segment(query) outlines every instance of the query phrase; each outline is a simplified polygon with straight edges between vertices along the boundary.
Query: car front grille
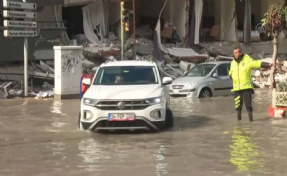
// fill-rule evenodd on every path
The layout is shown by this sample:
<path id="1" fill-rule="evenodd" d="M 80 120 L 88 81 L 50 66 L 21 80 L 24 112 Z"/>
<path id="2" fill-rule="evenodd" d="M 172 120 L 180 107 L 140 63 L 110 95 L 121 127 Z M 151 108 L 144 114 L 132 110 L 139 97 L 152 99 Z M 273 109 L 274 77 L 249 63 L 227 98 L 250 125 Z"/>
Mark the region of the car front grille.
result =
<path id="1" fill-rule="evenodd" d="M 97 126 L 96 124 L 95 128 L 100 127 L 107 127 L 105 128 L 112 127 L 141 127 L 148 126 L 146 122 L 142 120 L 136 119 L 138 120 L 130 121 L 113 121 L 103 120 L 97 123 Z"/>
<path id="2" fill-rule="evenodd" d="M 184 86 L 185 85 L 172 85 L 172 89 L 182 89 Z"/>
<path id="3" fill-rule="evenodd" d="M 119 100 L 113 101 L 106 101 L 102 100 L 104 101 L 99 101 L 96 105 L 97 108 L 103 110 L 141 110 L 146 108 L 150 105 L 144 100 L 132 100 L 128 101 L 124 100 L 123 101 Z M 120 101 L 121 102 L 124 104 L 124 108 L 120 108 L 119 105 Z"/>

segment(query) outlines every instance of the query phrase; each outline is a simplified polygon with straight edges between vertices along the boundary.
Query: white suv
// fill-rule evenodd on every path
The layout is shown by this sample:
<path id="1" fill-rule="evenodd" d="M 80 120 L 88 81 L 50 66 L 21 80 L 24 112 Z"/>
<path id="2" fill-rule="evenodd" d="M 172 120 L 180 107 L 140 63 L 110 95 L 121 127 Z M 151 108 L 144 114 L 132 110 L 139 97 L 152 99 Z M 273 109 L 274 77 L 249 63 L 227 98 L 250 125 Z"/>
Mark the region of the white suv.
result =
<path id="1" fill-rule="evenodd" d="M 81 101 L 81 108 L 78 123 L 80 129 L 93 131 L 104 130 L 114 131 L 115 130 L 128 130 L 132 131 L 137 130 L 159 130 L 163 128 L 171 128 L 173 125 L 173 118 L 172 113 L 169 107 L 170 103 L 169 91 L 167 85 L 172 83 L 172 78 L 167 77 L 161 78 L 159 70 L 155 62 L 143 61 L 116 61 L 102 64 L 96 72 L 92 81 L 87 78 L 83 80 L 83 84 L 91 86 L 85 93 Z"/>

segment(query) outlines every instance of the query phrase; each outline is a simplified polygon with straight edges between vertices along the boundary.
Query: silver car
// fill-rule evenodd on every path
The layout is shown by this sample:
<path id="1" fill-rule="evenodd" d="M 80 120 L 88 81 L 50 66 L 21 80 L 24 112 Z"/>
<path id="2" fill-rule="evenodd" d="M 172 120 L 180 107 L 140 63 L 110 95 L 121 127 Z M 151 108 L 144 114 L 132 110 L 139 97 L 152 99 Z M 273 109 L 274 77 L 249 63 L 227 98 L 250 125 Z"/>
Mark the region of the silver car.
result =
<path id="1" fill-rule="evenodd" d="M 229 76 L 229 71 L 231 63 L 230 61 L 219 61 L 215 62 L 211 62 L 199 64 L 195 66 L 181 77 L 177 78 L 173 82 L 169 87 L 169 92 L 171 96 L 197 97 L 202 98 L 214 96 L 227 96 L 232 94 L 231 90 L 233 86 L 232 81 Z"/>

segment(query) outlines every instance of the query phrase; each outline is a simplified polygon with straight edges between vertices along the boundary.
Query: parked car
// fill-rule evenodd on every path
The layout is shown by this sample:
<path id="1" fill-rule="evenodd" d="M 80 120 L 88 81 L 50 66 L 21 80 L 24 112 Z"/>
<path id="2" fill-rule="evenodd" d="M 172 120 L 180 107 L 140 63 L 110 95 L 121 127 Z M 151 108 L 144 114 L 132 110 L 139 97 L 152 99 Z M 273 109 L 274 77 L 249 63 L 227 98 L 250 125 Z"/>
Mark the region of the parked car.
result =
<path id="1" fill-rule="evenodd" d="M 132 131 L 137 130 L 160 130 L 164 128 L 171 128 L 173 125 L 173 117 L 170 108 L 170 102 L 169 91 L 167 85 L 172 83 L 173 79 L 169 77 L 165 77 L 161 79 L 159 70 L 155 62 L 141 61 L 115 61 L 102 64 L 98 69 L 92 80 L 88 78 L 83 79 L 82 83 L 86 85 L 90 86 L 84 94 L 81 103 L 81 108 L 78 123 L 80 129 L 93 131 L 106 130 L 112 131 L 117 130 L 128 130 Z"/>
<path id="2" fill-rule="evenodd" d="M 218 61 L 216 62 L 210 62 L 199 64 L 195 66 L 181 77 L 177 78 L 173 82 L 169 87 L 170 95 L 173 96 L 180 96 L 195 97 L 202 98 L 216 96 L 227 96 L 232 94 L 231 90 L 233 86 L 232 81 L 229 76 L 229 71 L 231 63 L 230 61 Z"/>

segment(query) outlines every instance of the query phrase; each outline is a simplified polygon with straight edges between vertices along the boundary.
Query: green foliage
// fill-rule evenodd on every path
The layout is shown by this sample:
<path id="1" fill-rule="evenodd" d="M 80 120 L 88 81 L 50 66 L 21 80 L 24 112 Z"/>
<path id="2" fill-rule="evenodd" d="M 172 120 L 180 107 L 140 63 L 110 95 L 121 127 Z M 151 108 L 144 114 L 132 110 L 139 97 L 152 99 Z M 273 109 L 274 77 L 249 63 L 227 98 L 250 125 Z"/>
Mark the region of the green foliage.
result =
<path id="1" fill-rule="evenodd" d="M 262 26 L 265 26 L 267 31 L 268 35 L 272 34 L 276 34 L 280 33 L 283 29 L 286 23 L 285 24 L 285 19 L 287 19 L 287 6 L 286 9 L 283 5 L 277 4 L 276 3 L 269 6 L 268 10 L 264 15 L 263 19 L 261 20 L 262 24 Z"/>

